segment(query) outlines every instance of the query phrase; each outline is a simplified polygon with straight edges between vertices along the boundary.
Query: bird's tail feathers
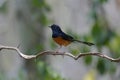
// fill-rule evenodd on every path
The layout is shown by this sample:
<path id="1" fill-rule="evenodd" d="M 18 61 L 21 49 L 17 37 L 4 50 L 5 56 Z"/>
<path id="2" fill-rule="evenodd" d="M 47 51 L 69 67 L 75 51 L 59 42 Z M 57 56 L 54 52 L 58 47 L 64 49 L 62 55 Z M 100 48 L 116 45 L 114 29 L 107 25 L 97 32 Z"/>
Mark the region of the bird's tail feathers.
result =
<path id="1" fill-rule="evenodd" d="M 96 45 L 94 43 L 81 41 L 77 40 L 74 40 L 74 41 L 85 44 L 89 46 Z"/>

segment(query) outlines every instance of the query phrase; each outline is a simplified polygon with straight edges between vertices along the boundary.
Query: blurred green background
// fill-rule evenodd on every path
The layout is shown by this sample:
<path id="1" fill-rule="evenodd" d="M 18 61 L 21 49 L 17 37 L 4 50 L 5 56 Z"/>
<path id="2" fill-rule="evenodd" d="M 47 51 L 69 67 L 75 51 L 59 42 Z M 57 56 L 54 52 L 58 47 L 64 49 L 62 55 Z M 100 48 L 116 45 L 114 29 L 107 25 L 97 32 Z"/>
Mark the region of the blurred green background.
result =
<path id="1" fill-rule="evenodd" d="M 120 27 L 120 0 L 0 0 L 0 44 L 10 46 L 17 46 L 20 44 L 20 49 L 22 53 L 29 54 L 36 54 L 39 52 L 46 50 L 55 50 L 59 47 L 53 41 L 51 37 L 52 31 L 47 27 L 52 24 L 56 24 L 60 25 L 63 30 L 64 31 L 78 39 L 95 43 L 97 45 L 90 47 L 81 44 L 73 43 L 67 47 L 67 51 L 70 52 L 74 55 L 76 55 L 80 52 L 84 53 L 87 52 L 100 52 L 111 57 L 116 58 L 120 57 L 120 37 L 119 33 Z M 53 56 L 42 56 L 34 60 L 26 60 L 22 58 L 14 51 L 2 50 L 0 53 L 0 80 L 120 80 L 120 63 L 111 62 L 105 59 L 93 56 L 88 56 L 81 58 L 76 61 L 69 57 Z"/>

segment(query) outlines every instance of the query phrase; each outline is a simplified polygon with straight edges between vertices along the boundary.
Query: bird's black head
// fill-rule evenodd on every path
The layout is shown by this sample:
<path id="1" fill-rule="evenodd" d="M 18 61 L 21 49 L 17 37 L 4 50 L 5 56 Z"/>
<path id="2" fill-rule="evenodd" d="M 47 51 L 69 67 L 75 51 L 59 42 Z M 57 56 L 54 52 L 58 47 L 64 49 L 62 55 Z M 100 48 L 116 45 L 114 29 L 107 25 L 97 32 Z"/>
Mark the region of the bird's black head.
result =
<path id="1" fill-rule="evenodd" d="M 49 26 L 52 30 L 54 32 L 62 32 L 61 28 L 57 25 L 55 24 L 51 24 L 53 25 Z"/>

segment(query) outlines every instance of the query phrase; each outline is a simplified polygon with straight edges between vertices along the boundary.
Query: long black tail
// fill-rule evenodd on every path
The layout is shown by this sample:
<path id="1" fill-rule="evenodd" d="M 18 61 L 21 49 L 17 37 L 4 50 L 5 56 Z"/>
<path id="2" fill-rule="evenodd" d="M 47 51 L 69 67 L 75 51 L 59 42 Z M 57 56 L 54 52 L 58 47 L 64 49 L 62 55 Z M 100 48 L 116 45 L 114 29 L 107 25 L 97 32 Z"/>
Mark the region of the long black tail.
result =
<path id="1" fill-rule="evenodd" d="M 87 42 L 76 40 L 74 40 L 74 41 L 85 44 L 89 46 L 96 45 L 93 43 Z"/>

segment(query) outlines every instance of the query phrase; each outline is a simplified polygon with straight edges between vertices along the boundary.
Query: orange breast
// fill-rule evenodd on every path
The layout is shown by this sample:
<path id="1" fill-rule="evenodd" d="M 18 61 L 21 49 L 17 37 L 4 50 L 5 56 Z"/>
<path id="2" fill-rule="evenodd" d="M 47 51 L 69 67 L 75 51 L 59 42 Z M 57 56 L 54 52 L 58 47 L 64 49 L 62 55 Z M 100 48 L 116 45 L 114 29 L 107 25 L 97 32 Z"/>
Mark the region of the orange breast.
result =
<path id="1" fill-rule="evenodd" d="M 53 40 L 61 46 L 64 45 L 62 46 L 66 46 L 70 44 L 71 42 L 63 39 L 62 37 L 56 37 L 58 38 L 53 38 Z"/>

